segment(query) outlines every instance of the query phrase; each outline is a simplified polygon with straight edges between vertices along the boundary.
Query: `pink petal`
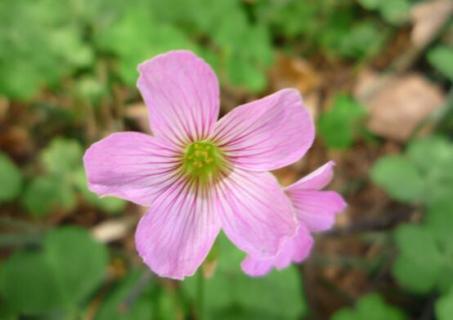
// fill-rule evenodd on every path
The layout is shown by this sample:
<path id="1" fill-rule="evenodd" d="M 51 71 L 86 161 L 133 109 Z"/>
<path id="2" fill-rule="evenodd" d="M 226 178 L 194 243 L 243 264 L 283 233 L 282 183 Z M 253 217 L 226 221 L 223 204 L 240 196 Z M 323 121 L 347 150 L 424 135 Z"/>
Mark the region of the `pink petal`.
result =
<path id="1" fill-rule="evenodd" d="M 302 189 L 292 188 L 286 190 L 286 193 L 289 197 L 295 208 L 300 221 L 312 232 L 324 231 L 332 228 L 335 223 L 335 216 L 346 208 L 346 204 L 342 197 L 338 193 L 331 191 L 309 191 Z"/>
<path id="2" fill-rule="evenodd" d="M 217 78 L 209 65 L 189 51 L 179 50 L 157 56 L 143 63 L 139 67 L 140 76 L 137 85 L 149 109 L 151 129 L 156 136 L 161 136 L 179 145 L 185 144 L 189 141 L 202 140 L 209 136 L 213 130 L 219 111 L 219 87 Z"/>
<path id="3" fill-rule="evenodd" d="M 259 257 L 274 256 L 279 250 L 284 241 L 295 233 L 297 226 L 297 222 L 294 215 L 294 210 L 273 175 L 267 172 L 261 173 L 244 171 L 240 169 L 235 169 L 222 181 L 216 185 L 218 199 L 222 200 L 219 204 L 219 210 L 222 227 L 226 235 L 237 247 L 251 255 Z"/>
<path id="4" fill-rule="evenodd" d="M 163 193 L 153 204 L 148 213 L 143 216 L 138 225 L 135 236 L 136 247 L 139 254 L 152 271 L 161 276 L 180 280 L 187 276 L 192 276 L 208 254 L 220 229 L 216 205 L 216 199 L 204 189 L 195 187 L 188 182 L 180 181 Z"/>
<path id="5" fill-rule="evenodd" d="M 251 256 L 247 256 L 241 263 L 241 267 L 244 272 L 249 275 L 253 277 L 257 277 L 266 275 L 268 273 L 272 270 L 273 266 L 273 260 L 271 259 L 267 259 L 263 260 L 252 258 Z"/>
<path id="6" fill-rule="evenodd" d="M 296 236 L 292 242 L 292 262 L 296 263 L 300 263 L 304 261 L 309 255 L 313 246 L 314 242 L 313 238 L 309 232 L 309 231 L 305 226 L 301 225 Z M 279 266 L 277 262 L 277 269 Z"/>
<path id="7" fill-rule="evenodd" d="M 280 270 L 286 268 L 292 263 L 300 263 L 307 258 L 311 251 L 313 244 L 313 239 L 307 229 L 302 224 L 294 238 L 292 238 L 286 241 L 278 255 L 272 258 L 265 259 L 255 258 L 249 255 L 242 261 L 241 266 L 244 272 L 251 276 L 262 276 L 266 274 L 274 267 Z"/>
<path id="8" fill-rule="evenodd" d="M 286 166 L 301 158 L 312 144 L 314 137 L 314 127 L 312 119 L 303 105 L 301 96 L 296 89 L 284 89 L 259 100 L 237 107 L 220 120 L 215 128 L 214 139 L 225 151 L 235 165 L 242 168 L 257 171 L 265 171 L 272 170 Z"/>
<path id="9" fill-rule="evenodd" d="M 287 187 L 286 190 L 296 189 L 303 190 L 320 190 L 326 187 L 330 183 L 333 178 L 333 168 L 335 165 L 335 161 L 329 161 L 329 162 L 320 167 L 308 175 L 304 177 L 295 183 Z"/>
<path id="10" fill-rule="evenodd" d="M 92 145 L 86 152 L 84 156 L 84 164 L 90 190 L 102 196 L 114 196 L 125 199 L 144 206 L 149 206 L 157 195 L 174 182 L 176 178 L 175 170 L 177 163 L 178 152 L 158 139 L 145 134 L 134 132 L 125 132 L 113 134 Z"/>

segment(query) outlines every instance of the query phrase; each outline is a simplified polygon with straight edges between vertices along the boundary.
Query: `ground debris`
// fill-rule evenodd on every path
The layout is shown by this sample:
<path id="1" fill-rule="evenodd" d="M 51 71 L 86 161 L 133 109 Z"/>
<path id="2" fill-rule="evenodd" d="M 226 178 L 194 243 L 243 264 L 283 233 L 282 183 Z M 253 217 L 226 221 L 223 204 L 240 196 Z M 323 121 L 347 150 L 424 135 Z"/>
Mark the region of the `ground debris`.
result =
<path id="1" fill-rule="evenodd" d="M 378 135 L 390 139 L 398 141 L 407 141 L 411 136 L 415 130 L 427 117 L 444 104 L 445 99 L 441 90 L 418 73 L 411 73 L 400 76 L 386 75 L 380 75 L 370 71 L 366 71 L 360 76 L 354 93 L 356 97 L 369 111 L 369 119 L 368 126 L 369 130 Z"/>

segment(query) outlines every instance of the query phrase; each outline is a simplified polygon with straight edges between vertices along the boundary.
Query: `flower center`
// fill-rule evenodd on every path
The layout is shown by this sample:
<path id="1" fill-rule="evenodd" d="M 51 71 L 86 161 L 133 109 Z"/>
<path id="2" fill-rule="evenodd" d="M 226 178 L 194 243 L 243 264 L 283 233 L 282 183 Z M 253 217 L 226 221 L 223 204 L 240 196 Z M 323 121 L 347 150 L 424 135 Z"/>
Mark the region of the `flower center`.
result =
<path id="1" fill-rule="evenodd" d="M 191 178 L 204 182 L 208 182 L 218 178 L 220 173 L 226 168 L 226 161 L 223 152 L 213 143 L 209 141 L 197 141 L 187 146 L 183 156 L 182 166 L 183 172 Z"/>

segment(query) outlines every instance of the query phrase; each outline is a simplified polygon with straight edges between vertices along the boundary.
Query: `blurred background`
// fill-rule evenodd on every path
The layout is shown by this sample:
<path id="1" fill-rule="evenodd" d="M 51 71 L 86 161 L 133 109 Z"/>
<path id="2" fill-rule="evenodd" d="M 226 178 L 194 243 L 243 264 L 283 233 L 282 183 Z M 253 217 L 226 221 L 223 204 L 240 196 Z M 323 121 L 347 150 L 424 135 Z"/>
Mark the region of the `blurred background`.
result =
<path id="1" fill-rule="evenodd" d="M 0 319 L 96 319 L 318 319 L 351 320 L 453 319 L 453 78 L 453 2 L 449 0 L 418 1 L 414 0 L 126 0 L 0 0 Z M 161 52 L 180 48 L 191 49 L 212 64 L 222 83 L 222 115 L 235 106 L 285 87 L 299 88 L 317 125 L 317 140 L 305 158 L 275 173 L 282 184 L 287 185 L 333 158 L 337 162 L 335 179 L 330 188 L 342 193 L 349 205 L 333 230 L 317 236 L 313 255 L 303 264 L 256 279 L 245 277 L 238 266 L 243 255 L 222 236 L 202 269 L 207 278 L 201 314 L 196 277 L 179 282 L 156 278 L 139 261 L 133 243 L 134 228 L 144 209 L 114 198 L 100 199 L 88 191 L 81 159 L 86 146 L 114 131 L 129 130 L 149 132 L 146 109 L 135 87 L 138 63 Z"/>

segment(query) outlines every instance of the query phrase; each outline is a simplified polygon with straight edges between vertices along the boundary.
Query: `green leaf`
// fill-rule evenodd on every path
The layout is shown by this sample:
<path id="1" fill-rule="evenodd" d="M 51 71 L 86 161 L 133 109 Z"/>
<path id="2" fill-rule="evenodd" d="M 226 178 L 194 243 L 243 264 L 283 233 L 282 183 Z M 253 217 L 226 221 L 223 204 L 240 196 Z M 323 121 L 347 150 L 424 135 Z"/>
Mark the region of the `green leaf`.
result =
<path id="1" fill-rule="evenodd" d="M 334 314 L 331 320 L 383 320 L 381 319 L 390 320 L 403 320 L 407 318 L 402 311 L 395 307 L 387 304 L 378 294 L 370 294 L 360 299 L 356 304 L 354 308 L 344 308 Z"/>
<path id="2" fill-rule="evenodd" d="M 26 210 L 34 216 L 43 216 L 58 210 L 67 211 L 72 210 L 76 204 L 76 199 L 73 188 L 64 181 L 56 177 L 48 176 L 42 176 L 34 179 L 26 186 L 25 191 L 22 198 L 22 202 Z"/>
<path id="3" fill-rule="evenodd" d="M 379 6 L 382 1 L 383 0 L 358 0 L 359 3 L 365 8 L 371 10 L 371 9 L 375 9 L 379 8 Z"/>
<path id="4" fill-rule="evenodd" d="M 261 71 L 256 68 L 253 63 L 250 62 L 240 56 L 236 56 L 233 54 L 229 55 L 225 62 L 225 66 L 227 74 L 228 80 L 232 85 L 244 87 L 256 92 L 261 90 L 265 87 L 267 83 L 267 79 L 264 71 Z"/>
<path id="5" fill-rule="evenodd" d="M 77 81 L 76 86 L 76 91 L 77 95 L 91 102 L 95 106 L 97 106 L 101 100 L 103 96 L 105 96 L 108 92 L 106 87 L 100 80 L 93 77 L 83 77 Z"/>
<path id="6" fill-rule="evenodd" d="M 267 85 L 266 71 L 273 61 L 273 52 L 270 43 L 270 37 L 267 29 L 263 26 L 256 26 L 249 24 L 241 12 L 234 12 L 233 17 L 221 22 L 213 35 L 213 41 L 218 44 L 222 51 L 223 64 L 219 68 L 225 70 L 227 81 L 231 84 L 237 86 L 241 86 L 253 91 L 257 92 L 263 89 Z M 246 47 L 240 44 L 244 43 L 248 43 Z"/>
<path id="7" fill-rule="evenodd" d="M 0 152 L 0 203 L 10 201 L 14 199 L 18 196 L 21 191 L 22 187 L 22 175 L 19 169 L 9 158 L 6 154 Z"/>
<path id="8" fill-rule="evenodd" d="M 303 34 L 305 39 L 310 40 L 311 36 L 315 33 L 319 34 L 322 30 L 321 24 L 319 19 L 313 19 L 313 17 L 322 15 L 324 9 L 331 9 L 333 3 L 325 4 L 321 6 L 314 2 L 288 1 L 260 1 L 255 4 L 260 22 L 264 24 L 268 24 L 272 27 L 271 30 L 278 30 L 278 33 L 290 38 L 296 38 L 302 34 Z"/>
<path id="9" fill-rule="evenodd" d="M 93 61 L 93 55 L 90 48 L 83 43 L 82 28 L 78 27 L 70 17 L 74 18 L 74 14 L 68 6 L 60 6 L 55 11 L 58 1 L 48 1 L 44 0 L 30 1 L 2 0 L 0 4 L 0 49 L 0 65 L 0 93 L 14 99 L 28 100 L 34 96 L 42 87 L 58 85 L 61 77 L 71 74 L 79 67 L 85 67 Z M 62 15 L 67 19 L 61 19 Z M 22 23 L 27 20 L 27 24 Z"/>
<path id="10" fill-rule="evenodd" d="M 450 198 L 437 203 L 429 205 L 424 221 L 421 225 L 403 225 L 396 230 L 395 239 L 400 253 L 394 265 L 393 272 L 398 281 L 402 286 L 415 293 L 426 293 L 435 290 L 442 292 L 446 292 L 453 287 L 453 275 L 450 271 L 453 266 L 453 234 L 451 231 L 453 228 L 453 200 Z"/>
<path id="11" fill-rule="evenodd" d="M 432 204 L 428 207 L 424 222 L 426 226 L 431 232 L 434 237 L 439 241 L 443 241 L 448 244 L 452 243 L 447 247 L 451 250 L 453 250 L 453 240 L 453 234 L 452 230 L 453 226 L 453 199 L 450 198 L 443 201 Z"/>
<path id="12" fill-rule="evenodd" d="M 74 172 L 73 180 L 75 185 L 78 190 L 82 195 L 87 202 L 107 213 L 114 214 L 120 213 L 126 206 L 126 202 L 120 199 L 112 197 L 103 197 L 101 198 L 92 192 L 88 188 L 87 181 L 84 169 L 80 167 L 80 169 Z"/>
<path id="13" fill-rule="evenodd" d="M 6 304 L 11 308 L 18 312 L 26 314 L 41 313 L 52 309 L 58 307 L 61 294 L 59 290 L 56 278 L 52 275 L 53 271 L 45 256 L 39 252 L 34 252 L 18 251 L 13 254 L 5 263 L 1 272 L 2 284 L 0 291 Z"/>
<path id="14" fill-rule="evenodd" d="M 409 17 L 410 7 L 410 3 L 406 0 L 383 0 L 380 4 L 379 10 L 382 16 L 387 22 L 395 25 L 399 25 L 407 21 Z"/>
<path id="15" fill-rule="evenodd" d="M 110 27 L 103 30 L 95 36 L 98 44 L 102 49 L 113 53 L 118 57 L 119 61 L 117 71 L 124 82 L 129 85 L 135 85 L 138 74 L 136 70 L 139 63 L 151 58 L 155 55 L 173 49 L 193 49 L 195 46 L 177 29 L 173 25 L 157 22 L 152 14 L 149 6 L 144 2 L 141 2 L 135 6 L 130 6 Z"/>
<path id="16" fill-rule="evenodd" d="M 411 142 L 407 150 L 407 154 L 410 160 L 416 165 L 418 170 L 422 176 L 425 186 L 424 197 L 426 203 L 433 203 L 441 201 L 451 198 L 451 191 L 453 188 L 453 172 L 450 168 L 453 161 L 453 145 L 443 138 L 438 136 L 431 136 L 424 138 L 418 139 Z"/>
<path id="17" fill-rule="evenodd" d="M 403 156 L 396 155 L 381 157 L 374 165 L 371 171 L 371 177 L 374 183 L 375 183 L 387 191 L 395 199 L 403 201 L 418 201 L 422 200 L 424 188 L 424 181 L 414 164 Z"/>
<path id="18" fill-rule="evenodd" d="M 430 231 L 422 226 L 412 225 L 403 225 L 396 230 L 395 239 L 400 253 L 393 267 L 393 274 L 401 285 L 411 291 L 417 293 L 426 293 L 436 288 L 441 277 L 445 277 L 443 271 L 444 261 L 443 253 L 439 251 L 436 239 Z"/>
<path id="19" fill-rule="evenodd" d="M 428 51 L 427 57 L 428 62 L 439 72 L 449 79 L 451 81 L 453 81 L 453 48 L 445 46 L 438 46 Z"/>
<path id="20" fill-rule="evenodd" d="M 93 63 L 94 59 L 94 54 L 91 48 L 82 42 L 79 34 L 79 30 L 74 27 L 70 26 L 65 28 L 60 29 L 56 29 L 53 33 L 50 34 L 50 45 L 54 48 L 58 48 L 58 50 L 55 50 L 55 56 L 66 62 L 69 65 L 75 67 L 88 67 Z"/>
<path id="21" fill-rule="evenodd" d="M 2 308 L 0 308 L 0 319 L 3 320 L 17 320 L 19 319 L 18 315 L 13 312 L 12 311 L 7 309 L 7 307 L 3 304 L 2 303 Z"/>
<path id="22" fill-rule="evenodd" d="M 262 278 L 252 278 L 244 274 L 240 268 L 240 263 L 244 255 L 231 245 L 222 234 L 215 246 L 218 246 L 220 261 L 216 272 L 212 278 L 205 280 L 206 313 L 213 319 L 295 319 L 306 313 L 307 309 L 300 287 L 301 281 L 296 269 L 291 267 L 282 271 L 274 271 Z M 184 288 L 194 300 L 196 296 L 196 278 L 192 277 L 183 282 Z"/>
<path id="23" fill-rule="evenodd" d="M 97 242 L 90 236 L 86 230 L 74 227 L 66 227 L 49 232 L 46 237 L 44 242 L 45 252 L 46 256 L 54 270 L 54 275 L 63 291 L 65 305 L 71 305 L 76 302 L 81 301 L 89 295 L 100 284 L 104 277 L 108 257 L 106 249 L 103 245 Z"/>
<path id="24" fill-rule="evenodd" d="M 79 143 L 75 140 L 66 139 L 60 138 L 56 138 L 41 152 L 41 158 L 47 172 L 52 174 L 61 175 L 70 174 L 74 170 L 79 168 L 82 162 L 82 149 Z"/>
<path id="25" fill-rule="evenodd" d="M 109 293 L 96 315 L 95 320 L 144 320 L 153 319 L 153 313 L 149 285 L 139 297 L 133 297 L 134 299 L 130 302 L 131 295 L 134 291 L 134 289 L 141 285 L 140 283 L 142 274 L 137 271 L 133 271 L 118 283 Z"/>
<path id="26" fill-rule="evenodd" d="M 330 110 L 321 115 L 319 121 L 319 132 L 322 137 L 329 148 L 333 148 L 344 149 L 350 147 L 353 143 L 357 136 L 358 128 L 361 127 L 361 121 L 365 117 L 366 113 L 365 109 L 353 99 L 347 96 L 339 95 L 334 99 L 333 106 Z"/>
<path id="27" fill-rule="evenodd" d="M 101 283 L 105 275 L 107 260 L 107 253 L 105 247 L 97 242 L 83 229 L 71 227 L 67 227 L 51 231 L 45 236 L 41 250 L 24 250 L 16 251 L 5 263 L 0 273 L 1 281 L 0 292 L 7 306 L 23 314 L 38 314 L 55 310 L 68 310 L 83 302 Z"/>
<path id="28" fill-rule="evenodd" d="M 442 276 L 437 279 L 437 287 L 439 291 L 444 292 L 448 291 L 451 288 L 453 288 L 453 277 L 451 270 L 453 266 L 453 201 L 450 197 L 450 199 L 439 202 L 430 206 L 426 214 L 424 225 L 426 229 L 436 241 L 436 247 L 442 258 L 440 265 Z"/>
<path id="29" fill-rule="evenodd" d="M 273 53 L 270 36 L 266 24 L 253 23 L 248 19 L 239 0 L 221 0 L 215 1 L 195 0 L 175 0 L 169 4 L 154 0 L 153 7 L 156 19 L 161 19 L 169 24 L 173 21 L 173 25 L 180 25 L 185 32 L 191 36 L 195 35 L 206 39 L 211 43 L 202 54 L 213 66 L 221 79 L 232 85 L 245 88 L 256 92 L 262 90 L 267 85 L 266 71 L 273 61 Z M 223 18 L 228 15 L 228 19 Z M 210 58 L 215 55 L 215 59 Z"/>
<path id="30" fill-rule="evenodd" d="M 437 320 L 450 320 L 453 313 L 453 290 L 451 290 L 450 293 L 442 296 L 436 301 L 435 308 L 435 313 L 437 317 Z"/>
<path id="31" fill-rule="evenodd" d="M 399 25 L 407 21 L 409 16 L 410 8 L 410 2 L 407 0 L 358 0 L 359 3 L 365 8 L 369 10 L 377 10 L 385 21 L 391 24 Z"/>
<path id="32" fill-rule="evenodd" d="M 362 58 L 367 56 L 372 53 L 376 52 L 382 46 L 384 38 L 383 37 L 383 33 L 380 26 L 370 21 L 353 24 L 345 34 L 341 37 L 337 37 L 335 42 L 336 48 L 342 56 L 350 58 Z"/>
<path id="33" fill-rule="evenodd" d="M 449 166 L 453 160 L 453 145 L 448 142 L 445 138 L 438 136 L 427 136 L 429 137 L 420 138 L 413 141 L 408 145 L 407 154 L 411 160 L 423 173 L 427 173 L 435 166 L 445 167 L 448 163 Z"/>

